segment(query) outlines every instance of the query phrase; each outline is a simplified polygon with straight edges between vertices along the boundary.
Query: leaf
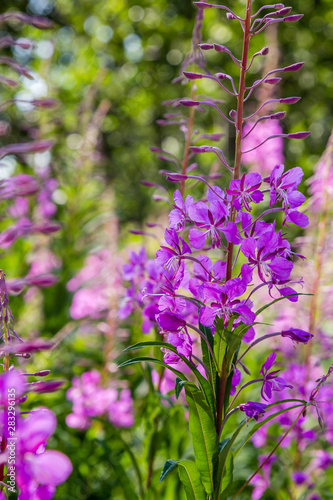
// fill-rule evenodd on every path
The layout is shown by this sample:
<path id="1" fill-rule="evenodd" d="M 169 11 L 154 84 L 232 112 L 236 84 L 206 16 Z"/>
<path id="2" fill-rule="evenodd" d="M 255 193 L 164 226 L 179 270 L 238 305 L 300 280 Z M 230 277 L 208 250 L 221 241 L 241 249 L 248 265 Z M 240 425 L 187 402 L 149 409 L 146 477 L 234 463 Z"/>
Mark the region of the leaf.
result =
<path id="1" fill-rule="evenodd" d="M 230 453 L 227 458 L 225 464 L 224 473 L 222 479 L 222 498 L 226 498 L 225 494 L 228 489 L 232 484 L 233 480 L 233 472 L 234 466 L 233 461 L 233 457 L 232 453 Z"/>
<path id="2" fill-rule="evenodd" d="M 281 410 L 269 416 L 265 419 L 255 424 L 245 437 L 243 439 L 239 445 L 234 451 L 234 456 L 235 458 L 255 432 L 260 429 L 260 428 L 271 420 L 280 415 L 290 410 L 301 407 L 302 406 L 306 407 L 306 401 L 305 404 L 301 404 L 292 406 Z M 270 405 L 270 407 L 277 405 L 275 404 L 279 404 L 282 402 L 277 402 L 274 404 Z"/>
<path id="3" fill-rule="evenodd" d="M 177 376 L 175 383 L 175 391 L 176 399 L 178 399 L 181 392 L 183 388 L 186 383 L 186 381 L 182 380 L 178 377 Z"/>
<path id="4" fill-rule="evenodd" d="M 165 478 L 168 473 L 178 464 L 179 464 L 179 461 L 176 461 L 172 459 L 170 459 L 165 462 L 165 463 L 162 471 L 160 476 L 159 483 L 161 483 Z"/>
<path id="5" fill-rule="evenodd" d="M 233 458 L 231 459 L 229 458 L 232 446 L 237 438 L 239 434 L 246 424 L 247 420 L 245 418 L 238 426 L 236 430 L 231 437 L 223 440 L 220 444 L 221 451 L 219 455 L 219 460 L 218 465 L 215 476 L 215 494 L 214 499 L 219 500 L 220 496 L 220 492 L 228 487 L 232 481 L 233 463 Z"/>
<path id="6" fill-rule="evenodd" d="M 229 407 L 230 395 L 231 390 L 232 386 L 232 381 L 234 373 L 234 370 L 232 369 L 227 379 L 224 397 L 223 407 L 225 415 Z M 233 366 L 237 366 L 236 365 L 240 345 L 238 348 L 235 353 L 234 356 L 233 361 L 232 359 Z"/>
<path id="7" fill-rule="evenodd" d="M 225 438 L 227 439 L 223 439 L 219 444 L 219 453 L 223 452 L 222 451 L 228 443 L 230 440 L 230 438 Z"/>
<path id="8" fill-rule="evenodd" d="M 151 341 L 147 342 L 141 342 L 133 345 L 125 349 L 125 351 L 133 350 L 151 346 L 156 347 L 162 347 L 167 349 L 176 354 L 190 369 L 195 376 L 212 410 L 213 414 L 215 413 L 216 409 L 215 399 L 215 395 L 209 382 L 206 378 L 204 378 L 194 365 L 185 357 L 179 354 L 176 348 L 171 344 L 160 341 Z M 120 367 L 128 366 L 126 362 L 118 366 Z M 163 363 L 163 367 L 169 368 L 169 365 Z M 184 377 L 179 377 L 183 380 L 184 380 Z"/>
<path id="9" fill-rule="evenodd" d="M 178 462 L 179 472 L 179 476 L 182 483 L 183 483 L 186 494 L 187 500 L 206 500 L 207 496 L 200 478 L 200 474 L 196 465 L 193 461 L 186 460 L 182 460 Z"/>
<path id="10" fill-rule="evenodd" d="M 195 457 L 195 463 L 200 473 L 203 485 L 208 495 L 211 496 L 214 489 L 214 465 L 217 460 L 218 452 L 218 438 L 215 427 L 215 418 L 201 390 L 197 388 L 194 383 L 187 383 L 185 386 L 186 397 L 189 407 L 189 428 L 192 438 Z"/>
<path id="11" fill-rule="evenodd" d="M 184 374 L 178 370 L 166 364 L 162 361 L 156 358 L 148 357 L 136 357 L 138 358 L 133 358 L 124 362 L 117 367 L 121 368 L 129 366 L 133 364 L 139 363 L 142 362 L 151 362 L 159 365 L 164 367 L 168 369 L 174 373 L 181 379 L 186 381 L 188 380 Z"/>
<path id="12" fill-rule="evenodd" d="M 309 296 L 314 294 L 300 293 L 293 293 L 295 294 L 285 295 L 287 296 L 280 297 L 274 300 L 273 301 L 257 310 L 255 314 L 256 316 L 258 315 L 266 309 L 270 307 L 272 305 L 281 300 L 286 299 L 289 297 L 296 296 L 303 296 L 301 295 Z"/>
<path id="13" fill-rule="evenodd" d="M 208 368 L 213 388 L 217 387 L 216 386 L 217 376 L 217 372 L 216 363 L 212 356 L 212 355 L 206 343 L 202 337 L 201 339 L 202 359 L 204 363 Z M 199 328 L 201 332 L 205 335 L 210 346 L 213 352 L 214 348 L 214 338 L 211 329 L 202 325 L 203 324 L 199 323 Z"/>

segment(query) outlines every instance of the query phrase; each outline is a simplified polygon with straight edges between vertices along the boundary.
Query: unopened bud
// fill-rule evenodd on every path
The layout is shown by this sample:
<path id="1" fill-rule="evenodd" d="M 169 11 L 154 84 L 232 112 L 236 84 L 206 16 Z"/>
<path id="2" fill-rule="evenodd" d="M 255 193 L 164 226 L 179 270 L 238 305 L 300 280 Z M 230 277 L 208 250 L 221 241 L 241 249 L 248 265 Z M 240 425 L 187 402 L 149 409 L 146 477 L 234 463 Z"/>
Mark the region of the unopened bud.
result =
<path id="1" fill-rule="evenodd" d="M 216 73 L 215 75 L 218 79 L 222 80 L 227 78 L 227 75 L 223 73 Z"/>
<path id="2" fill-rule="evenodd" d="M 236 118 L 237 114 L 236 110 L 233 109 L 229 111 L 229 116 L 232 118 Z"/>
<path id="3" fill-rule="evenodd" d="M 301 98 L 302 97 L 289 97 L 287 98 L 283 98 L 279 99 L 279 102 L 283 104 L 294 104 L 298 102 Z"/>
<path id="4" fill-rule="evenodd" d="M 194 5 L 199 8 L 210 8 L 214 5 L 210 4 L 209 4 L 205 2 L 197 1 L 199 2 L 194 2 Z"/>
<path id="5" fill-rule="evenodd" d="M 218 52 L 228 52 L 227 46 L 226 48 L 225 46 L 218 44 L 214 43 L 214 49 Z"/>
<path id="6" fill-rule="evenodd" d="M 200 103 L 199 101 L 187 100 L 182 100 L 178 102 L 180 103 L 180 104 L 187 107 L 190 107 L 199 105 Z"/>
<path id="7" fill-rule="evenodd" d="M 269 48 L 267 47 L 263 47 L 265 48 L 261 49 L 260 54 L 264 56 L 268 54 L 269 52 Z"/>
<path id="8" fill-rule="evenodd" d="M 288 138 L 293 139 L 303 139 L 307 137 L 312 133 L 310 132 L 295 132 L 297 133 L 292 133 L 287 135 Z"/>
<path id="9" fill-rule="evenodd" d="M 35 105 L 33 106 L 42 107 L 47 109 L 54 108 L 58 103 L 59 102 L 55 99 L 49 98 L 44 98 L 42 99 L 36 99 L 31 101 L 31 104 Z"/>
<path id="10" fill-rule="evenodd" d="M 34 372 L 36 373 L 33 375 L 43 377 L 48 375 L 50 372 L 50 370 L 42 370 L 38 372 Z"/>
<path id="11" fill-rule="evenodd" d="M 209 50 L 214 48 L 214 45 L 213 44 L 203 43 L 204 44 L 199 44 L 199 47 L 203 50 Z"/>
<path id="12" fill-rule="evenodd" d="M 281 15 L 283 16 L 288 14 L 292 9 L 292 7 L 285 7 L 275 13 L 277 15 Z"/>
<path id="13" fill-rule="evenodd" d="M 166 174 L 166 178 L 171 181 L 175 182 L 185 180 L 189 177 L 185 175 L 177 173 L 167 172 Z"/>
<path id="14" fill-rule="evenodd" d="M 301 69 L 305 63 L 306 62 L 298 62 L 284 68 L 283 69 L 284 72 L 293 72 L 297 71 Z"/>
<path id="15" fill-rule="evenodd" d="M 206 152 L 211 148 L 209 148 L 206 146 L 191 146 L 190 148 L 193 153 L 197 154 Z"/>
<path id="16" fill-rule="evenodd" d="M 297 15 L 292 15 L 284 18 L 283 20 L 286 22 L 295 22 L 299 20 L 303 17 L 303 14 L 299 14 Z"/>
<path id="17" fill-rule="evenodd" d="M 185 77 L 190 80 L 202 79 L 203 75 L 202 74 L 198 74 L 189 72 L 184 72 Z"/>
<path id="18" fill-rule="evenodd" d="M 231 20 L 236 19 L 236 16 L 233 14 L 229 12 L 226 14 L 227 19 Z"/>
<path id="19" fill-rule="evenodd" d="M 272 119 L 277 119 L 279 120 L 285 118 L 286 114 L 286 112 L 284 111 L 282 112 L 278 112 L 274 114 L 273 114 L 269 117 Z"/>
<path id="20" fill-rule="evenodd" d="M 264 80 L 264 83 L 273 84 L 277 84 L 283 79 L 279 77 L 274 77 L 272 78 L 268 78 Z"/>

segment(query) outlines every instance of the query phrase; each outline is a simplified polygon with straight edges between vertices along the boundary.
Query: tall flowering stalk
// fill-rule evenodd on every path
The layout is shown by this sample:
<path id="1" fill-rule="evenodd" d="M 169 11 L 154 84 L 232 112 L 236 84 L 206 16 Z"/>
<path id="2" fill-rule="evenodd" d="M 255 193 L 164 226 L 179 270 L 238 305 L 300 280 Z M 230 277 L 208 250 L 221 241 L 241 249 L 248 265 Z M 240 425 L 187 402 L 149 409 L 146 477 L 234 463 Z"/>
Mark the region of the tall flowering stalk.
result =
<path id="1" fill-rule="evenodd" d="M 47 441 L 56 429 L 56 418 L 53 412 L 46 408 L 36 408 L 32 411 L 21 411 L 21 404 L 26 401 L 30 392 L 42 393 L 55 391 L 62 385 L 62 381 L 42 380 L 35 381 L 36 378 L 49 376 L 50 370 L 42 370 L 32 373 L 23 372 L 15 366 L 14 361 L 23 362 L 30 358 L 32 353 L 51 348 L 51 344 L 40 339 L 32 342 L 23 342 L 14 329 L 14 320 L 9 303 L 8 293 L 19 293 L 26 286 L 49 286 L 55 283 L 57 277 L 47 272 L 35 261 L 27 276 L 11 280 L 6 284 L 4 271 L 0 270 L 0 313 L 1 335 L 0 355 L 3 359 L 3 370 L 0 374 L 0 434 L 1 438 L 0 467 L 0 498 L 7 498 L 8 492 L 17 493 L 19 500 L 48 500 L 53 498 L 57 486 L 66 480 L 72 470 L 71 461 L 63 454 L 54 450 L 46 450 Z M 51 186 L 40 186 L 40 180 L 26 174 L 20 174 L 0 181 L 0 198 L 11 203 L 6 215 L 17 220 L 12 225 L 0 234 L 0 247 L 7 249 L 20 237 L 35 233 L 50 234 L 58 230 L 60 226 L 49 219 L 55 211 L 50 209 Z M 29 142 L 3 145 L 0 149 L 0 159 L 10 154 L 20 156 L 28 154 L 47 152 L 53 143 L 48 140 L 35 140 Z M 41 29 L 47 29 L 53 26 L 48 19 L 11 11 L 0 16 L 0 24 L 13 21 L 31 25 Z M 14 58 L 2 56 L 0 62 L 19 75 L 34 79 L 28 68 L 18 62 Z M 32 47 L 31 41 L 2 36 L 0 40 L 0 48 L 15 46 L 25 49 Z M 37 206 L 40 212 L 35 223 L 27 217 L 29 206 L 26 197 L 37 194 Z M 36 99 L 31 101 L 31 106 L 50 109 L 55 104 L 53 99 Z M 16 88 L 20 82 L 0 74 L 0 83 L 11 88 Z M 12 98 L 1 103 L 1 111 L 16 101 Z M 4 126 L 0 134 L 5 136 L 8 130 Z M 34 382 L 29 382 L 30 377 L 34 378 Z"/>
<path id="2" fill-rule="evenodd" d="M 256 13 L 252 13 L 252 0 L 247 0 L 245 16 L 241 18 L 227 7 L 203 2 L 193 2 L 201 10 L 215 8 L 227 11 L 227 19 L 238 21 L 243 32 L 242 58 L 237 58 L 227 47 L 212 43 L 200 43 L 200 48 L 228 54 L 239 69 L 238 91 L 232 77 L 224 73 L 211 74 L 203 68 L 201 73 L 185 71 L 184 75 L 191 82 L 207 78 L 213 80 L 225 91 L 236 99 L 236 108 L 227 113 L 220 109 L 218 100 L 210 98 L 183 99 L 176 102 L 189 109 L 193 119 L 193 108 L 213 107 L 223 119 L 236 126 L 235 155 L 233 162 L 228 161 L 222 149 L 214 146 L 194 145 L 190 147 L 192 154 L 214 153 L 232 177 L 224 190 L 209 183 L 205 177 L 181 169 L 177 172 L 165 172 L 167 179 L 181 183 L 181 190 L 175 190 L 173 208 L 169 216 L 170 227 L 165 230 L 165 242 L 158 251 L 154 262 L 147 266 L 145 253 L 133 254 L 127 270 L 134 284 L 127 298 L 136 296 L 135 279 L 142 283 L 148 273 L 144 288 L 145 305 L 143 310 L 149 320 L 147 331 L 156 323 L 163 340 L 137 343 L 128 350 L 153 346 L 162 348 L 164 360 L 148 357 L 133 358 L 120 366 L 126 366 L 145 361 L 158 363 L 176 375 L 175 391 L 177 398 L 184 388 L 189 411 L 189 429 L 192 437 L 195 460 L 168 460 L 162 472 L 161 481 L 176 465 L 188 498 L 217 500 L 230 497 L 233 490 L 233 460 L 253 434 L 274 417 L 298 408 L 298 415 L 278 442 L 279 446 L 309 405 L 316 405 L 316 393 L 308 397 L 271 401 L 275 393 L 292 387 L 292 382 L 281 376 L 275 365 L 278 355 L 272 351 L 253 379 L 245 363 L 248 352 L 261 342 L 277 337 L 286 342 L 307 344 L 313 334 L 290 325 L 280 330 L 265 334 L 254 340 L 261 313 L 280 300 L 298 301 L 298 295 L 292 284 L 302 283 L 302 278 L 293 277 L 293 257 L 304 258 L 292 251 L 284 230 L 276 230 L 277 222 L 265 222 L 266 215 L 282 213 L 283 226 L 294 224 L 302 228 L 307 226 L 308 218 L 299 208 L 306 199 L 298 189 L 303 176 L 302 168 L 285 169 L 284 165 L 272 165 L 271 174 L 263 179 L 257 171 L 247 174 L 241 171 L 242 157 L 247 151 L 244 141 L 261 122 L 284 119 L 285 112 L 271 112 L 272 104 L 296 104 L 298 97 L 268 99 L 252 114 L 246 116 L 246 102 L 257 87 L 263 83 L 275 85 L 282 79 L 275 74 L 294 72 L 302 69 L 302 62 L 271 70 L 252 84 L 247 83 L 254 58 L 268 55 L 267 47 L 249 56 L 251 38 L 273 23 L 298 21 L 303 15 L 290 15 L 291 8 L 279 3 L 262 7 Z M 207 185 L 206 198 L 196 201 L 189 195 L 183 199 L 186 179 L 193 179 Z M 239 402 L 246 389 L 254 384 L 261 386 L 262 401 Z M 291 134 L 274 134 L 266 138 L 263 143 L 277 138 L 304 139 L 310 132 L 298 132 Z M 243 412 L 246 417 L 227 438 L 235 413 Z M 264 287 L 268 292 L 269 301 L 257 308 L 258 293 Z M 244 124 L 252 121 L 251 129 L 244 133 Z M 135 300 L 127 302 L 124 318 Z M 277 411 L 273 408 L 282 402 L 286 405 Z M 264 115 L 260 112 L 267 106 L 271 111 Z M 270 415 L 258 422 L 268 410 Z M 249 430 L 249 420 L 255 420 Z M 244 375 L 246 379 L 237 390 Z M 248 482 L 232 498 L 236 497 Z M 202 253 L 209 251 L 210 257 Z"/>

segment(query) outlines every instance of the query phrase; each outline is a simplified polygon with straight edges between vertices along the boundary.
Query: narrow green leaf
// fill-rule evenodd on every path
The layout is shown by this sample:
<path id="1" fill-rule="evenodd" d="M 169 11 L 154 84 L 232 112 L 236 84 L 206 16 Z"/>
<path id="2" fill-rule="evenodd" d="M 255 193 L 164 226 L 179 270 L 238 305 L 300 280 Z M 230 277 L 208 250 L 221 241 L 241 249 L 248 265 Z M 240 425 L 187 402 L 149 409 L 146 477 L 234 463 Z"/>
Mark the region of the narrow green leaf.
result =
<path id="1" fill-rule="evenodd" d="M 217 387 L 216 386 L 217 376 L 217 371 L 216 364 L 208 347 L 206 342 L 201 338 L 202 359 L 204 363 L 208 368 L 213 388 Z M 200 331 L 204 334 L 213 352 L 214 350 L 214 338 L 211 329 L 202 325 L 203 324 L 199 323 L 199 327 Z"/>
<path id="2" fill-rule="evenodd" d="M 233 466 L 233 460 L 230 461 L 229 455 L 231 451 L 232 446 L 237 438 L 239 434 L 246 424 L 247 420 L 245 418 L 238 426 L 236 430 L 230 438 L 224 440 L 220 443 L 221 451 L 219 454 L 219 460 L 215 475 L 215 493 L 214 500 L 219 500 L 222 489 L 226 489 L 229 485 L 230 474 L 232 474 Z M 229 466 L 229 471 L 227 474 L 226 469 Z M 224 478 L 226 474 L 227 478 L 225 479 Z M 228 478 L 229 473 L 229 480 Z"/>
<path id="3" fill-rule="evenodd" d="M 309 296 L 314 294 L 300 293 L 293 293 L 295 294 L 291 294 L 281 297 L 280 297 L 274 300 L 268 304 L 262 307 L 255 312 L 256 316 L 268 308 L 272 305 L 279 301 L 286 299 L 293 296 L 303 296 L 301 295 Z"/>
<path id="4" fill-rule="evenodd" d="M 170 459 L 165 462 L 159 481 L 160 484 L 163 480 L 164 480 L 166 476 L 179 462 L 172 459 Z"/>
<path id="5" fill-rule="evenodd" d="M 180 479 L 183 484 L 186 494 L 187 500 L 206 500 L 207 496 L 200 478 L 200 474 L 196 465 L 193 461 L 186 460 L 182 460 L 178 463 L 179 475 Z"/>
<path id="6" fill-rule="evenodd" d="M 144 362 L 151 362 L 159 365 L 164 367 L 168 369 L 174 373 L 181 379 L 186 381 L 188 380 L 184 374 L 178 370 L 166 364 L 162 361 L 156 358 L 148 357 L 137 357 L 126 361 L 117 367 L 121 368 L 129 366 L 137 363 Z"/>
<path id="7" fill-rule="evenodd" d="M 229 453 L 225 463 L 224 471 L 222 479 L 222 492 L 221 499 L 225 499 L 226 497 L 226 492 L 231 485 L 232 485 L 233 479 L 233 472 L 234 466 L 233 461 L 233 457 L 232 453 Z"/>
<path id="8" fill-rule="evenodd" d="M 192 439 L 195 457 L 195 463 L 200 473 L 203 485 L 209 497 L 213 494 L 214 486 L 214 465 L 217 460 L 218 454 L 218 438 L 215 427 L 215 418 L 204 396 L 203 392 L 192 383 L 187 383 L 185 386 L 186 397 L 189 407 L 189 427 Z"/>
<path id="9" fill-rule="evenodd" d="M 139 349 L 150 346 L 157 347 L 162 347 L 167 349 L 176 354 L 190 369 L 195 376 L 212 410 L 213 414 L 214 414 L 216 410 L 215 395 L 213 391 L 209 381 L 204 377 L 201 374 L 197 369 L 187 358 L 183 356 L 178 353 L 176 348 L 171 344 L 160 341 L 151 341 L 147 342 L 141 342 L 133 345 L 127 348 L 126 351 L 132 350 Z M 125 361 L 120 367 L 128 366 Z M 164 366 L 168 368 L 170 366 L 163 363 L 163 367 Z M 179 377 L 183 379 L 184 381 L 184 377 Z"/>

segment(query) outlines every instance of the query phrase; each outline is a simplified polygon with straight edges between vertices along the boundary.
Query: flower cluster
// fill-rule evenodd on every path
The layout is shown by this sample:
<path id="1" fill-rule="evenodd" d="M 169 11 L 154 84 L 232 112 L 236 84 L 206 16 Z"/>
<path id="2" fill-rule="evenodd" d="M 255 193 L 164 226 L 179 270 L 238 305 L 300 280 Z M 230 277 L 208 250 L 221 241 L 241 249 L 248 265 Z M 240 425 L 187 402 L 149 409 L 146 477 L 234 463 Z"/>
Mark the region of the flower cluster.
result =
<path id="1" fill-rule="evenodd" d="M 117 427 L 131 427 L 134 423 L 131 392 L 126 388 L 118 389 L 115 385 L 105 388 L 101 385 L 101 374 L 96 370 L 85 372 L 79 377 L 75 377 L 72 381 L 72 386 L 67 392 L 67 397 L 73 404 L 73 413 L 67 415 L 66 420 L 67 425 L 82 430 L 87 429 L 91 424 L 90 418 L 107 414 L 110 422 Z"/>

